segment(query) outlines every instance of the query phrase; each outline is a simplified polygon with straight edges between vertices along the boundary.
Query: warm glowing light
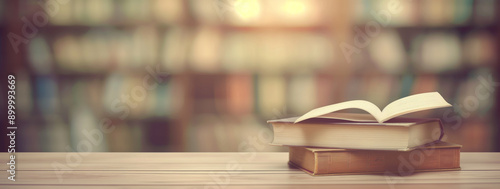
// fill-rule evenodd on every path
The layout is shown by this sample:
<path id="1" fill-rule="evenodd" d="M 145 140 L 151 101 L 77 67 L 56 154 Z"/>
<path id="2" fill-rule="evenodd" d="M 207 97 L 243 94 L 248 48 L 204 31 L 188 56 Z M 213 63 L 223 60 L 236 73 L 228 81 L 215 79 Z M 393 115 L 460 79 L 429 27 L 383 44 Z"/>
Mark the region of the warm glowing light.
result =
<path id="1" fill-rule="evenodd" d="M 305 13 L 306 9 L 306 5 L 304 1 L 302 0 L 288 0 L 284 5 L 284 9 L 287 14 L 292 15 L 302 15 Z"/>
<path id="2" fill-rule="evenodd" d="M 234 8 L 237 14 L 238 14 L 244 19 L 254 19 L 259 17 L 260 11 L 260 5 L 258 1 L 259 0 L 238 0 L 234 2 Z"/>

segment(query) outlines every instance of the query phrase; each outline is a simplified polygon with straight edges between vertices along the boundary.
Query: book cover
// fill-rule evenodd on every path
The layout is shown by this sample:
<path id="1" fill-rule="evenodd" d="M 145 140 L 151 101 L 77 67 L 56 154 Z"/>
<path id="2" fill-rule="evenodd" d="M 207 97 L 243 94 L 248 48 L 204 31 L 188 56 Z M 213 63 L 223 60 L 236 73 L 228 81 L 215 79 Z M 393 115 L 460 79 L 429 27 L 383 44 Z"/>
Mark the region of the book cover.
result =
<path id="1" fill-rule="evenodd" d="M 356 174 L 379 174 L 402 175 L 408 175 L 415 172 L 430 171 L 460 170 L 460 153 L 461 145 L 459 145 L 441 141 L 422 146 L 411 151 L 388 151 L 366 150 L 358 150 L 330 148 L 290 147 L 289 160 L 289 164 L 295 166 L 309 174 L 314 175 Z"/>

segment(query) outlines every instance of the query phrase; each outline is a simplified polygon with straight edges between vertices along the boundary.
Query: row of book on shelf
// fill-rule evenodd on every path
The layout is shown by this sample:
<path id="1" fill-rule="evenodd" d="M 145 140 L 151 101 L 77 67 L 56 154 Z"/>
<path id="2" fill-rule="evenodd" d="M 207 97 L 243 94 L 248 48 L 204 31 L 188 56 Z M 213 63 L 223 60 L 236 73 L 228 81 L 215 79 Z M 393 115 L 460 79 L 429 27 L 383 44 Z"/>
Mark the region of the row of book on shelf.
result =
<path id="1" fill-rule="evenodd" d="M 439 31 L 426 33 L 412 38 L 410 46 L 406 47 L 398 31 L 394 30 L 383 31 L 370 42 L 367 49 L 361 49 L 360 53 L 351 55 L 357 62 L 353 64 L 344 63 L 345 55 L 335 51 L 335 42 L 325 35 L 317 32 L 235 32 L 230 32 L 223 35 L 221 30 L 214 28 L 202 28 L 195 30 L 180 28 L 168 29 L 162 37 L 156 27 L 139 27 L 129 30 L 96 29 L 81 35 L 72 34 L 58 35 L 52 38 L 40 35 L 32 40 L 29 46 L 29 55 L 30 65 L 36 73 L 46 74 L 53 73 L 56 67 L 62 73 L 100 73 L 115 70 L 127 70 L 138 69 L 159 63 L 164 70 L 171 73 L 178 72 L 188 69 L 200 72 L 230 72 L 249 71 L 263 73 L 318 71 L 330 64 L 335 64 L 334 72 L 341 72 L 352 67 L 363 70 L 368 64 L 384 73 L 403 73 L 414 69 L 418 72 L 426 72 L 437 73 L 462 69 L 462 68 L 494 64 L 497 59 L 495 38 L 489 31 L 471 31 L 462 37 L 453 31 Z"/>
<path id="2" fill-rule="evenodd" d="M 476 25 L 491 25 L 495 24 L 496 4 L 495 0 L 448 0 L 438 1 L 428 0 L 416 1 L 406 0 L 395 2 L 388 0 L 384 0 L 370 1 L 364 0 L 357 3 L 357 22 L 362 23 L 368 22 L 374 20 L 393 26 L 443 26 Z"/>
<path id="3" fill-rule="evenodd" d="M 208 1 L 198 0 L 192 0 L 185 2 L 178 0 L 163 1 L 159 0 L 136 1 L 130 0 L 123 1 L 103 0 L 77 0 L 61 3 L 57 16 L 50 20 L 53 25 L 105 25 L 111 23 L 133 23 L 149 21 L 153 20 L 160 23 L 172 23 L 187 22 L 188 14 L 197 21 L 204 23 L 221 23 L 256 26 L 269 24 L 276 25 L 307 26 L 327 23 L 324 19 L 335 4 L 319 0 L 310 1 L 306 0 L 290 0 L 277 2 L 272 0 L 212 0 Z M 494 0 L 488 0 L 434 1 L 430 0 L 420 1 L 398 1 L 394 3 L 389 0 L 368 1 L 364 0 L 351 2 L 356 11 L 352 11 L 358 22 L 363 22 L 377 18 L 373 12 L 380 14 L 385 11 L 384 16 L 390 16 L 389 25 L 400 26 L 425 25 L 429 26 L 444 25 L 459 25 L 472 23 L 482 25 L 494 23 L 496 5 Z M 53 9 L 55 1 L 45 4 L 45 9 Z M 39 6 L 35 1 L 31 6 Z"/>
<path id="4" fill-rule="evenodd" d="M 318 24 L 321 17 L 318 13 L 322 1 L 305 1 L 301 0 L 280 2 L 265 0 L 246 0 L 242 1 L 226 0 L 212 0 L 208 1 L 200 0 L 191 0 L 187 1 L 175 0 L 166 1 L 160 0 L 151 0 L 139 1 L 127 0 L 123 1 L 103 0 L 76 0 L 62 3 L 58 6 L 60 9 L 57 13 L 58 16 L 51 19 L 51 24 L 56 25 L 105 25 L 110 23 L 119 24 L 134 24 L 144 22 L 154 22 L 163 24 L 182 23 L 191 22 L 187 19 L 192 18 L 196 21 L 202 23 L 218 24 L 221 23 L 238 25 L 243 23 L 245 25 L 265 22 L 273 24 L 303 25 Z M 55 2 L 45 3 L 44 9 L 50 9 L 54 7 Z M 36 7 L 36 3 L 30 5 Z M 268 19 L 258 19 L 264 17 Z"/>
<path id="5" fill-rule="evenodd" d="M 123 94 L 128 94 L 125 86 L 134 86 L 132 79 L 119 76 L 113 76 L 107 79 L 104 84 L 97 80 L 58 83 L 48 78 L 35 78 L 38 86 L 32 89 L 25 77 L 19 76 L 18 85 L 27 94 L 18 96 L 20 104 L 18 106 L 20 111 L 26 111 L 26 106 L 32 106 L 32 101 L 30 91 L 35 91 L 34 95 L 39 109 L 45 114 L 45 118 L 40 127 L 49 131 L 54 131 L 76 135 L 77 140 L 85 137 L 81 132 L 77 132 L 92 126 L 103 117 L 109 116 L 102 109 L 113 111 L 113 107 L 102 107 L 101 103 L 113 106 L 113 100 L 120 99 Z M 397 83 L 398 79 L 385 78 L 379 79 L 366 77 L 357 82 L 366 84 L 353 84 L 368 91 L 351 91 L 345 95 L 352 99 L 364 99 L 369 100 L 381 107 L 399 96 L 395 86 L 405 86 L 410 82 L 411 94 L 416 93 L 441 89 L 446 99 L 453 99 L 454 106 L 458 106 L 465 115 L 462 129 L 452 129 L 449 138 L 458 141 L 464 141 L 465 146 L 470 144 L 474 147 L 466 146 L 466 150 L 491 150 L 491 146 L 480 141 L 492 141 L 492 136 L 487 135 L 492 129 L 490 111 L 494 103 L 493 95 L 478 102 L 477 109 L 471 110 L 463 108 L 468 98 L 475 95 L 476 88 L 484 84 L 479 79 L 491 76 L 487 72 L 482 72 L 472 75 L 466 81 L 457 81 L 453 78 L 440 78 L 436 76 L 426 76 L 418 78 L 403 79 L 403 83 Z M 284 115 L 296 115 L 316 106 L 315 97 L 321 89 L 331 95 L 342 95 L 332 91 L 328 92 L 328 86 L 321 87 L 318 81 L 307 76 L 299 76 L 291 78 L 273 76 L 258 78 L 255 84 L 252 83 L 252 76 L 238 75 L 240 76 L 228 76 L 226 85 L 228 91 L 222 91 L 226 96 L 228 112 L 247 112 L 241 116 L 237 116 L 249 121 L 248 128 L 255 128 L 258 123 L 251 113 L 253 108 L 257 108 L 263 117 L 274 118 Z M 222 141 L 231 139 L 232 134 L 224 132 L 230 128 L 238 130 L 234 125 L 240 125 L 233 115 L 228 119 L 220 119 L 215 116 L 199 116 L 197 112 L 191 122 L 190 142 L 193 146 L 187 147 L 194 151 L 209 151 L 214 150 L 231 151 L 236 148 Z M 166 94 L 159 88 L 155 91 L 151 91 L 143 102 L 146 107 L 131 108 L 131 115 L 126 119 L 139 120 L 144 119 L 146 114 L 160 113 L 160 117 L 169 112 L 179 111 L 172 104 L 164 103 L 179 99 L 183 95 Z M 54 113 L 60 106 L 66 106 L 66 111 L 61 114 L 70 118 L 70 122 L 66 122 L 61 118 L 54 118 Z M 125 131 L 117 132 L 125 136 L 136 132 L 130 122 L 124 122 Z M 103 147 L 95 150 L 111 149 L 115 150 L 132 149 L 123 146 Z M 67 140 L 64 136 L 70 135 L 59 135 L 61 139 L 52 138 L 45 143 L 54 140 Z M 428 113 L 418 115 L 423 116 L 437 115 L 442 119 L 442 114 Z M 252 86 L 256 86 L 258 96 L 252 96 Z M 45 137 L 35 132 L 27 135 L 37 135 L 33 140 Z M 137 126 L 142 127 L 148 123 L 143 121 L 138 121 Z M 276 99 L 269 99 L 271 93 L 277 95 Z M 118 97 L 109 100 L 105 100 L 114 94 Z M 197 140 L 202 136 L 210 138 L 206 140 Z M 288 110 L 283 110 L 279 108 L 288 105 Z M 230 144 L 234 144 L 241 140 L 234 139 Z M 447 90 L 456 86 L 457 91 Z M 361 96 L 355 94 L 371 94 L 368 96 Z M 253 107 L 253 101 L 257 101 L 257 106 Z M 200 99 L 196 98 L 194 104 L 198 103 Z M 120 137 L 112 140 L 125 140 Z M 219 137 L 210 137 L 207 133 Z M 328 103 L 333 101 L 322 99 Z M 448 122 L 447 126 L 455 124 Z M 54 148 L 61 146 L 56 144 Z M 113 94 L 108 94 L 111 90 Z"/>
<path id="6" fill-rule="evenodd" d="M 186 145 L 183 151 L 204 151 L 208 152 L 219 151 L 243 151 L 247 150 L 270 151 L 285 151 L 283 147 L 266 145 L 272 141 L 272 131 L 258 116 L 250 115 L 239 117 L 210 114 L 199 114 L 191 118 L 187 128 L 184 141 Z M 19 147 L 23 151 L 67 151 L 72 149 L 76 150 L 78 142 L 85 140 L 86 134 L 76 131 L 99 129 L 94 127 L 102 117 L 93 113 L 84 107 L 77 110 L 73 109 L 69 115 L 72 121 L 67 122 L 61 117 L 54 116 L 41 122 L 30 122 L 22 121 L 23 141 L 28 141 Z M 150 133 L 161 133 L 163 140 L 172 133 L 169 129 L 180 126 L 172 124 L 167 120 L 161 122 L 161 128 L 153 127 L 155 123 L 144 121 L 127 121 L 115 123 L 113 131 L 103 135 L 103 142 L 91 150 L 96 151 L 169 151 L 170 140 L 158 142 L 158 137 L 152 137 Z M 452 129 L 449 124 L 444 124 L 445 140 L 463 144 L 463 151 L 489 151 L 493 150 L 494 137 L 492 135 L 492 127 L 487 122 L 471 118 L 464 121 L 462 127 L 458 129 Z M 249 144 L 256 141 L 259 143 L 241 147 L 241 144 Z M 275 119 L 287 114 L 276 114 Z M 257 149 L 250 149 L 252 147 Z"/>
<path id="7" fill-rule="evenodd" d="M 37 8 L 48 12 L 52 12 L 57 15 L 50 18 L 50 23 L 54 25 L 106 25 L 110 23 L 120 23 L 127 24 L 125 21 L 133 23 L 140 22 L 144 22 L 150 20 L 154 20 L 160 23 L 170 23 L 179 21 L 186 16 L 183 1 L 179 0 L 172 0 L 168 1 L 156 0 L 137 1 L 129 0 L 122 1 L 104 0 L 75 0 L 71 1 L 60 1 L 62 2 L 51 1 L 40 3 L 36 1 L 27 1 L 23 6 L 28 10 L 37 10 Z M 57 9 L 57 11 L 52 10 Z"/>
<path id="8" fill-rule="evenodd" d="M 17 74 L 19 89 L 26 92 L 18 95 L 19 101 L 19 110 L 24 115 L 28 115 L 37 112 L 44 117 L 50 117 L 55 114 L 63 114 L 74 107 L 84 107 L 99 115 L 105 115 L 117 118 L 126 115 L 128 119 L 136 119 L 167 116 L 168 117 L 175 116 L 183 104 L 183 100 L 185 91 L 182 84 L 175 78 L 151 85 L 145 87 L 142 75 L 129 75 L 111 74 L 103 80 L 98 78 L 86 77 L 78 79 L 65 77 L 57 79 L 51 76 L 35 76 L 32 81 L 26 74 Z"/>
<path id="9" fill-rule="evenodd" d="M 194 112 L 201 113 L 219 112 L 240 115 L 245 115 L 256 113 L 265 117 L 271 117 L 275 115 L 275 111 L 285 107 L 289 113 L 299 113 L 311 108 L 341 100 L 350 99 L 364 99 L 369 100 L 380 106 L 387 103 L 389 99 L 416 93 L 436 90 L 441 91 L 444 96 L 458 103 L 463 103 L 468 96 L 474 96 L 475 88 L 482 85 L 491 78 L 492 71 L 488 69 L 477 69 L 457 80 L 457 75 L 434 75 L 430 74 L 393 76 L 389 75 L 376 75 L 354 76 L 347 79 L 345 83 L 337 80 L 337 76 L 307 74 L 285 75 L 236 74 L 210 75 L 194 80 L 189 84 L 180 80 L 178 75 L 173 75 L 152 89 L 142 86 L 143 75 L 114 73 L 104 76 L 95 77 L 45 76 L 33 76 L 32 81 L 26 74 L 18 74 L 18 85 L 25 93 L 19 95 L 19 110 L 30 114 L 35 107 L 40 113 L 48 115 L 61 112 L 74 106 L 87 106 L 95 112 L 100 114 L 111 113 L 118 114 L 123 107 L 130 107 L 130 118 L 166 117 L 175 117 L 182 107 L 185 100 L 193 101 Z M 479 115 L 488 115 L 495 101 L 492 94 L 489 98 L 485 98 L 478 102 L 478 107 L 471 113 Z M 191 93 L 187 92 L 187 86 L 191 86 Z"/>
<path id="10" fill-rule="evenodd" d="M 35 71 L 43 73 L 50 73 L 53 63 L 63 71 L 72 72 L 104 72 L 114 69 L 133 69 L 160 62 L 164 69 L 170 72 L 178 72 L 187 68 L 189 63 L 189 67 L 199 72 L 215 72 L 221 70 L 243 70 L 247 69 L 265 71 L 290 70 L 292 66 L 313 69 L 331 61 L 331 45 L 325 35 L 316 35 L 316 33 L 272 33 L 268 32 L 258 33 L 235 32 L 223 36 L 221 30 L 214 28 L 203 28 L 195 30 L 191 30 L 184 28 L 173 28 L 168 30 L 162 38 L 156 27 L 139 27 L 132 30 L 121 30 L 101 29 L 90 31 L 82 35 L 58 35 L 52 40 L 43 37 L 33 38 L 29 48 L 31 64 Z"/>
<path id="11" fill-rule="evenodd" d="M 117 122 L 113 123 L 112 132 L 108 132 L 104 133 L 99 126 L 100 120 L 105 117 L 94 114 L 90 109 L 83 107 L 76 107 L 67 112 L 70 115 L 53 115 L 47 118 L 42 121 L 33 119 L 31 120 L 19 120 L 23 127 L 18 128 L 24 133 L 20 138 L 23 142 L 19 144 L 20 151 L 35 151 L 58 152 L 70 151 L 119 152 L 153 151 L 155 146 L 151 144 L 147 135 L 149 126 L 146 122 Z M 99 140 L 100 142 L 93 145 L 88 149 L 82 148 L 82 141 L 88 141 L 89 134 L 96 134 L 96 131 L 100 131 L 102 135 Z M 163 146 L 162 151 L 168 150 L 168 146 Z M 166 136 L 169 132 L 164 132 Z M 164 126 L 169 128 L 169 125 Z"/>
<path id="12" fill-rule="evenodd" d="M 88 133 L 100 128 L 98 127 L 100 119 L 105 117 L 93 113 L 90 109 L 83 107 L 78 108 L 73 108 L 69 113 L 69 121 L 60 115 L 55 115 L 42 121 L 22 121 L 23 126 L 21 130 L 24 134 L 20 136 L 23 143 L 18 147 L 22 151 L 45 151 L 54 152 L 84 150 L 90 150 L 96 152 L 108 151 L 113 152 L 167 151 L 173 151 L 172 142 L 169 138 L 174 134 L 175 127 L 184 127 L 174 124 L 170 120 L 165 120 L 156 123 L 148 121 L 119 121 L 114 123 L 112 132 L 103 133 L 103 138 L 101 143 L 92 146 L 92 149 L 79 149 L 81 141 L 87 141 Z M 208 152 L 220 151 L 225 152 L 244 151 L 256 145 L 258 151 L 284 151 L 280 147 L 266 146 L 272 140 L 272 130 L 255 115 L 250 115 L 238 118 L 231 116 L 225 116 L 210 114 L 201 114 L 192 117 L 189 122 L 186 128 L 186 134 L 183 140 L 185 147 L 181 150 L 185 151 Z M 258 144 L 253 144 L 255 139 L 258 139 Z M 241 146 L 242 143 L 249 144 L 248 146 Z"/>

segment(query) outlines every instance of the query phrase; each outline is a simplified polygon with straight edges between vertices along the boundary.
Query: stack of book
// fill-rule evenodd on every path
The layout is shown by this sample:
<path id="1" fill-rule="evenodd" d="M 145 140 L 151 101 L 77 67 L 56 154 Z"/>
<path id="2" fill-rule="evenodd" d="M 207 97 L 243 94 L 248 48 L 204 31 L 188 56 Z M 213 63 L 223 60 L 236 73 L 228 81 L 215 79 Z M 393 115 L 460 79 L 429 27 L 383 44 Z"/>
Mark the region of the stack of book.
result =
<path id="1" fill-rule="evenodd" d="M 419 111 L 452 106 L 436 92 L 431 92 L 409 96 L 395 101 L 386 106 L 382 111 L 376 106 L 368 101 L 358 100 L 339 103 L 315 109 L 300 117 L 287 118 L 267 121 L 273 125 L 274 135 L 273 144 L 289 146 L 289 164 L 295 166 L 312 175 L 345 174 L 362 174 L 379 173 L 393 175 L 408 175 L 416 172 L 425 171 L 460 170 L 460 145 L 440 141 L 444 134 L 442 124 L 439 119 L 397 117 L 405 114 Z M 338 113 L 337 111 L 351 108 L 357 108 L 365 111 L 370 114 Z"/>

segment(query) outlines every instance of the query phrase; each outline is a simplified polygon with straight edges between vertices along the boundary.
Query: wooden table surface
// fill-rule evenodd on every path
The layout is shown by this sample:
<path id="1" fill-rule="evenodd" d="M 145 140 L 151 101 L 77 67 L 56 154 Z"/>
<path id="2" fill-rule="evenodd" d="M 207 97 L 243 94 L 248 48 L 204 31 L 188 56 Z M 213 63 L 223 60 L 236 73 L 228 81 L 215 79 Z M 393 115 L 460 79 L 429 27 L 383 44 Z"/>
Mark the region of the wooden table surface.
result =
<path id="1" fill-rule="evenodd" d="M 237 153 L 89 153 L 85 154 L 73 153 L 16 153 L 16 182 L 8 180 L 7 164 L 10 153 L 0 153 L 2 169 L 0 183 L 0 188 L 12 188 L 16 189 L 33 188 L 39 189 L 88 188 L 143 188 L 147 189 L 160 188 L 307 188 L 332 188 L 332 186 L 348 188 L 382 188 L 386 189 L 399 188 L 500 188 L 500 153 L 461 153 L 461 171 L 428 172 L 418 173 L 408 176 L 361 175 L 321 176 L 311 176 L 297 169 L 287 165 L 288 153 Z"/>

